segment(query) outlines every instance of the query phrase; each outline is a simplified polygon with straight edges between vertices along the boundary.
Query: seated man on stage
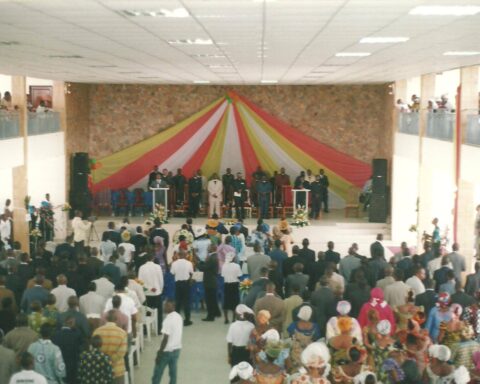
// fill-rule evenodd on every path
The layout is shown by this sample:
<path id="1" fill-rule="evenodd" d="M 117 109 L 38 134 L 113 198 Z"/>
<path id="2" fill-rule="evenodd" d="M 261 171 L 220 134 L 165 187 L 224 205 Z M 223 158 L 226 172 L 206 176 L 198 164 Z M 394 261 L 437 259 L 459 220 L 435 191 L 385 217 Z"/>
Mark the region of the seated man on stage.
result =
<path id="1" fill-rule="evenodd" d="M 219 217 L 222 215 L 221 208 L 223 196 L 223 184 L 216 173 L 214 173 L 211 178 L 208 184 L 207 188 L 209 196 L 209 217 L 212 217 L 215 213 Z"/>

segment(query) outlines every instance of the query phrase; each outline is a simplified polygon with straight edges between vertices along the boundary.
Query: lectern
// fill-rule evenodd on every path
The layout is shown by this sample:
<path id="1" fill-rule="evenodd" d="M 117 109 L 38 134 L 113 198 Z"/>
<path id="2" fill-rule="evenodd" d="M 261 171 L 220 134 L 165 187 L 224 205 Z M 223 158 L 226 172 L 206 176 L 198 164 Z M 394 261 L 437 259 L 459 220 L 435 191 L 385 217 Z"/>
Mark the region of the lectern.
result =
<path id="1" fill-rule="evenodd" d="M 310 190 L 306 189 L 292 189 L 293 201 L 293 215 L 297 215 L 296 214 L 298 208 L 297 203 L 297 193 L 305 193 L 305 211 L 308 212 L 309 202 L 309 194 Z"/>

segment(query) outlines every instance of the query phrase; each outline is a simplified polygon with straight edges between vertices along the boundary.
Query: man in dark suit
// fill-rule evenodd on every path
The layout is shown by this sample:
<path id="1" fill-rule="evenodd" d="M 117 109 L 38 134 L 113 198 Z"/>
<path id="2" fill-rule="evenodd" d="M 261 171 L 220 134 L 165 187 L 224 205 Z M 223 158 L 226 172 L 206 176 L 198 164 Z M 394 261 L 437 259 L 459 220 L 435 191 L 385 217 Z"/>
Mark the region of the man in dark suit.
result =
<path id="1" fill-rule="evenodd" d="M 23 294 L 21 302 L 21 308 L 25 313 L 30 314 L 31 312 L 31 303 L 34 301 L 39 301 L 44 307 L 47 302 L 49 291 L 42 287 L 43 281 L 43 276 L 37 275 L 35 279 L 35 286 L 31 288 L 26 289 Z"/>
<path id="2" fill-rule="evenodd" d="M 415 297 L 415 306 L 423 306 L 425 311 L 425 316 L 427 319 L 431 309 L 435 306 L 437 299 L 437 295 L 433 289 L 434 283 L 432 280 L 425 280 L 424 284 L 426 288 L 425 292 L 420 294 Z"/>
<path id="3" fill-rule="evenodd" d="M 154 221 L 154 223 L 155 227 L 150 234 L 150 243 L 154 245 L 154 238 L 158 236 L 162 238 L 165 249 L 165 254 L 166 254 L 169 244 L 169 235 L 167 231 L 163 228 L 162 227 L 162 223 L 157 217 Z"/>
<path id="4" fill-rule="evenodd" d="M 376 240 L 375 242 L 371 244 L 370 249 L 371 258 L 373 258 L 376 256 L 383 258 L 385 257 L 385 251 L 383 246 L 381 242 L 383 241 L 383 234 L 377 234 Z"/>
<path id="5" fill-rule="evenodd" d="M 282 332 L 283 320 L 284 303 L 282 299 L 275 295 L 275 284 L 272 282 L 268 282 L 266 285 L 266 292 L 264 297 L 257 299 L 254 305 L 254 311 L 256 315 L 262 310 L 267 310 L 271 313 L 270 325 L 274 328 L 280 333 Z"/>
<path id="6" fill-rule="evenodd" d="M 304 267 L 301 263 L 296 263 L 293 267 L 295 273 L 287 276 L 286 281 L 286 297 L 289 297 L 292 293 L 292 286 L 298 286 L 299 288 L 300 295 L 303 295 L 304 291 L 309 288 L 307 286 L 309 281 L 309 277 L 307 274 L 303 273 Z"/>
<path id="7" fill-rule="evenodd" d="M 231 172 L 231 168 L 227 168 L 225 173 L 222 177 L 224 201 L 225 204 L 229 204 L 232 201 L 233 197 L 233 186 L 234 176 Z"/>
<path id="8" fill-rule="evenodd" d="M 315 262 L 315 251 L 312 251 L 314 250 L 308 248 L 309 244 L 309 240 L 310 239 L 306 238 L 302 240 L 302 248 L 299 252 L 299 256 L 305 261 L 304 265 L 309 265 Z"/>
<path id="9" fill-rule="evenodd" d="M 189 203 L 189 215 L 194 218 L 196 218 L 198 214 L 202 190 L 202 179 L 198 171 L 197 172 L 194 177 L 190 178 L 188 183 Z"/>
<path id="10" fill-rule="evenodd" d="M 469 274 L 467 277 L 465 287 L 465 293 L 473 297 L 475 294 L 480 288 L 480 262 L 476 262 L 474 267 L 475 271 L 475 273 Z"/>
<path id="11" fill-rule="evenodd" d="M 301 263 L 305 268 L 306 266 L 305 262 L 303 258 L 299 256 L 299 247 L 295 245 L 295 246 L 292 247 L 292 256 L 285 260 L 283 264 L 283 272 L 285 279 L 289 275 L 295 273 L 293 268 L 296 263 Z"/>
<path id="12" fill-rule="evenodd" d="M 308 286 L 310 291 L 315 291 L 316 285 L 319 280 L 324 274 L 328 263 L 326 262 L 325 257 L 325 252 L 319 251 L 317 257 L 317 261 L 310 265 L 309 266 L 307 272 L 310 278 Z"/>
<path id="13" fill-rule="evenodd" d="M 322 208 L 322 204 L 323 202 L 324 212 L 327 213 L 329 212 L 328 203 L 328 198 L 329 190 L 328 192 L 329 184 L 329 180 L 323 169 L 320 169 L 319 174 L 319 180 L 321 188 L 320 205 L 320 209 Z"/>
<path id="14" fill-rule="evenodd" d="M 452 269 L 448 267 L 448 266 L 450 262 L 448 258 L 449 257 L 444 256 L 441 261 L 441 268 L 435 271 L 434 274 L 433 278 L 435 282 L 435 290 L 438 292 L 439 289 L 442 284 L 446 283 L 449 279 L 447 275 L 449 271 L 453 271 Z"/>
<path id="15" fill-rule="evenodd" d="M 476 302 L 475 301 L 474 297 L 470 296 L 463 291 L 461 282 L 457 281 L 455 285 L 455 293 L 451 295 L 451 304 L 456 303 L 460 305 L 461 305 L 463 310 L 469 306 L 474 304 Z"/>
<path id="16" fill-rule="evenodd" d="M 253 308 L 254 305 L 257 298 L 262 297 L 265 293 L 266 289 L 266 285 L 269 281 L 268 277 L 269 273 L 268 268 L 264 267 L 260 269 L 260 277 L 258 280 L 254 281 L 244 301 L 248 307 Z"/>
<path id="17" fill-rule="evenodd" d="M 315 320 L 320 327 L 321 335 L 325 337 L 326 327 L 327 321 L 336 314 L 336 305 L 335 296 L 333 292 L 329 287 L 329 281 L 327 277 L 323 276 L 320 280 L 320 287 L 312 293 L 310 300 L 311 305 L 314 307 L 316 316 Z"/>
<path id="18" fill-rule="evenodd" d="M 156 179 L 156 175 L 159 173 L 158 166 L 154 166 L 153 169 L 153 170 L 149 175 L 148 183 L 147 188 L 149 188 L 152 182 Z"/>
<path id="19" fill-rule="evenodd" d="M 217 249 L 216 245 L 211 244 L 208 249 L 208 255 L 205 261 L 199 264 L 198 267 L 200 271 L 204 272 L 203 281 L 205 292 L 205 299 L 207 310 L 207 317 L 201 320 L 210 322 L 215 320 L 216 317 L 220 317 L 221 315 L 218 305 L 218 301 L 216 296 L 217 290 L 218 259 L 216 251 Z"/>
<path id="20" fill-rule="evenodd" d="M 237 219 L 244 219 L 244 206 L 246 195 L 246 190 L 247 186 L 246 181 L 242 178 L 242 174 L 238 171 L 236 179 L 233 182 L 233 195 L 235 206 L 235 212 Z"/>
<path id="21" fill-rule="evenodd" d="M 184 192 L 186 183 L 186 179 L 184 175 L 182 174 L 182 170 L 180 167 L 178 170 L 177 168 L 177 173 L 173 178 L 173 184 L 175 188 L 175 190 L 176 204 L 179 205 L 183 203 L 185 199 Z"/>
<path id="22" fill-rule="evenodd" d="M 118 246 L 122 241 L 120 233 L 115 229 L 115 224 L 113 221 L 109 221 L 107 225 L 108 229 L 103 233 L 108 233 L 109 239 L 113 242 Z M 103 235 L 102 233 L 102 237 L 103 239 Z"/>
<path id="23" fill-rule="evenodd" d="M 340 255 L 339 253 L 334 251 L 334 241 L 330 241 L 326 244 L 328 249 L 325 253 L 325 261 L 328 263 L 334 263 L 336 268 L 340 261 Z"/>

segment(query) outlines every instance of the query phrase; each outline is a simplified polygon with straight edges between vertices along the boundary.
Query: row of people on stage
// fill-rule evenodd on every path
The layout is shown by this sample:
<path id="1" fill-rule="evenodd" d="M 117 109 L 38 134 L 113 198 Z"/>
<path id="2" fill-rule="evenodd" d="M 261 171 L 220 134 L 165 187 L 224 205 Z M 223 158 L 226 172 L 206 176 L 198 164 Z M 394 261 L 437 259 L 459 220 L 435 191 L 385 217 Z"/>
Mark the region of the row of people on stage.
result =
<path id="1" fill-rule="evenodd" d="M 151 189 L 168 188 L 175 190 L 175 204 L 182 205 L 187 199 L 189 206 L 189 215 L 193 217 L 197 216 L 201 205 L 209 205 L 209 216 L 222 214 L 221 206 L 226 206 L 235 211 L 236 217 L 244 219 L 244 208 L 247 200 L 259 208 L 260 217 L 264 218 L 268 217 L 269 208 L 271 204 L 282 206 L 284 202 L 283 187 L 289 186 L 306 192 L 297 192 L 296 206 L 307 206 L 307 189 L 311 194 L 311 217 L 315 218 L 319 216 L 321 209 L 328 213 L 329 178 L 321 168 L 316 176 L 310 169 L 301 171 L 292 184 L 289 175 L 285 173 L 284 167 L 270 177 L 260 166 L 252 175 L 252 181 L 249 187 L 241 172 L 233 174 L 230 168 L 226 168 L 226 173 L 220 177 L 216 172 L 208 178 L 202 174 L 202 170 L 197 170 L 193 177 L 189 178 L 182 174 L 182 169 L 178 169 L 176 175 L 166 169 L 160 172 L 156 165 L 149 175 L 148 187 Z M 160 190 L 156 192 L 155 202 L 161 204 L 165 202 L 165 190 Z M 185 196 L 185 186 L 188 186 L 188 196 Z"/>

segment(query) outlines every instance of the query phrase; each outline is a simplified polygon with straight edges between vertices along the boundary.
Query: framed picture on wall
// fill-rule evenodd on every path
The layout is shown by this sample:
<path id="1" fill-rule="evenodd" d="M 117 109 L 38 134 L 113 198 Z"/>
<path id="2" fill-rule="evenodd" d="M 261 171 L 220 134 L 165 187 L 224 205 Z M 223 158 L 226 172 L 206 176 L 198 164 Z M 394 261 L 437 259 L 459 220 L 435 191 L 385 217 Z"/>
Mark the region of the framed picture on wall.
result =
<path id="1" fill-rule="evenodd" d="M 33 108 L 35 108 L 39 105 L 41 101 L 44 101 L 47 108 L 51 108 L 54 106 L 52 105 L 53 87 L 51 86 L 29 86 L 29 92 Z"/>

